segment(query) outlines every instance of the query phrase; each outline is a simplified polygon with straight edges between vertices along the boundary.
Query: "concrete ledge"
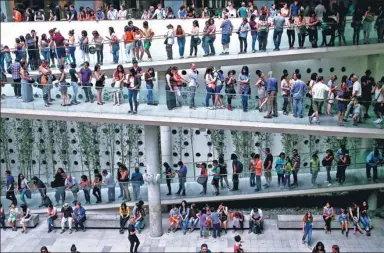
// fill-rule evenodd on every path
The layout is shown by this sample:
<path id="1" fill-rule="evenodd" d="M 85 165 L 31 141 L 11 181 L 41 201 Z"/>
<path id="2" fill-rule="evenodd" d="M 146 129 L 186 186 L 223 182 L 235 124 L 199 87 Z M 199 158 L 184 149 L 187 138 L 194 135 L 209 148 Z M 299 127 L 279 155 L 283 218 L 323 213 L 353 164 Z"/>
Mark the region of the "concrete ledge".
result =
<path id="1" fill-rule="evenodd" d="M 302 223 L 303 215 L 278 215 L 277 221 L 277 225 L 279 229 L 302 229 Z M 314 215 L 313 229 L 324 229 L 325 224 L 322 215 Z M 332 221 L 331 224 L 331 228 L 334 229 L 341 229 L 341 225 L 337 220 L 338 216 L 334 216 Z"/>
<path id="2" fill-rule="evenodd" d="M 27 228 L 35 228 L 39 223 L 39 214 L 31 214 L 32 217 L 31 218 L 28 222 L 27 224 Z M 11 228 L 10 227 L 8 223 L 8 216 L 7 214 L 5 221 L 5 225 L 7 228 Z M 17 220 L 16 225 L 16 226 L 20 228 L 22 227 L 20 223 L 20 220 Z"/>

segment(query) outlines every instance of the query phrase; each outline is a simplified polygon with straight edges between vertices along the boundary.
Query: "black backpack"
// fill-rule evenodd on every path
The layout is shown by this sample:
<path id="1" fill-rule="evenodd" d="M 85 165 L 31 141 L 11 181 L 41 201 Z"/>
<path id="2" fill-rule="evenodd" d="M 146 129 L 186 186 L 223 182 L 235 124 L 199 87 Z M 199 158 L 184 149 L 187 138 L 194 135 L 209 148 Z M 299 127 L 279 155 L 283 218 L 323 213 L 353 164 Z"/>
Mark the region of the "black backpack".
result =
<path id="1" fill-rule="evenodd" d="M 239 161 L 237 161 L 236 168 L 236 173 L 242 173 L 243 171 L 243 164 Z"/>

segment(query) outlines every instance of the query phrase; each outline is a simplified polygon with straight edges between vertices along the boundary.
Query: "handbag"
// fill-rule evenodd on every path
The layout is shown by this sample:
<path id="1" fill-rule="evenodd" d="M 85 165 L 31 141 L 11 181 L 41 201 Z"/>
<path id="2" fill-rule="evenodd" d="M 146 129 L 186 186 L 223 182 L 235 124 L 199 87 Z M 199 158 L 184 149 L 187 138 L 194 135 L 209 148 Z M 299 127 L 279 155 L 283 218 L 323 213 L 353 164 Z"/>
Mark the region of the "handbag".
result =
<path id="1" fill-rule="evenodd" d="M 196 41 L 196 45 L 200 45 L 202 41 L 200 38 L 197 38 Z"/>
<path id="2" fill-rule="evenodd" d="M 207 176 L 199 176 L 197 180 L 198 183 L 202 185 L 206 183 L 208 178 Z"/>
<path id="3" fill-rule="evenodd" d="M 168 39 L 167 37 L 164 41 L 164 44 L 167 45 L 168 43 Z"/>

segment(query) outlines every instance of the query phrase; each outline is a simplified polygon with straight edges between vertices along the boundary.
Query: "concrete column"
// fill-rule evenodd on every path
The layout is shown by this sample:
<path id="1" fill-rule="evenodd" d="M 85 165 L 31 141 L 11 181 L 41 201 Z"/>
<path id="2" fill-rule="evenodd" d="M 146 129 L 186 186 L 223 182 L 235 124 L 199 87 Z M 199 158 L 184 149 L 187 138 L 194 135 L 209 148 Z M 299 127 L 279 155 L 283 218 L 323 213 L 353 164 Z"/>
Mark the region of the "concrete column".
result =
<path id="1" fill-rule="evenodd" d="M 372 191 L 369 196 L 367 202 L 368 200 L 369 209 L 372 210 L 376 210 L 377 208 L 377 204 L 378 200 L 377 191 Z"/>
<path id="2" fill-rule="evenodd" d="M 172 144 L 171 127 L 165 126 L 160 126 L 161 146 L 161 159 L 162 159 L 161 163 L 167 162 L 171 167 L 172 165 Z"/>
<path id="3" fill-rule="evenodd" d="M 148 184 L 148 196 L 149 212 L 150 232 L 150 236 L 155 237 L 160 237 L 163 235 L 162 222 L 161 197 L 160 199 L 160 181 L 158 153 L 159 152 L 158 139 L 158 134 L 159 128 L 156 126 L 144 126 L 145 136 L 145 149 L 147 160 L 146 162 L 147 172 L 144 179 Z"/>

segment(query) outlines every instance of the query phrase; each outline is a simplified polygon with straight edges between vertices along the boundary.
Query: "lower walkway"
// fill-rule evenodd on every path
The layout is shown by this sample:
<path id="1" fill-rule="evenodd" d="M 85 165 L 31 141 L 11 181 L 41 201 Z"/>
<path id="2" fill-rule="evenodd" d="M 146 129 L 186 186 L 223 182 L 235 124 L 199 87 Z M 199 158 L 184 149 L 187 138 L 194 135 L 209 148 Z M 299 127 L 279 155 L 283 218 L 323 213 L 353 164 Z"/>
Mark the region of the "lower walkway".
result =
<path id="1" fill-rule="evenodd" d="M 354 191 L 376 189 L 384 189 L 384 183 L 383 178 L 379 178 L 379 182 L 375 183 L 366 180 L 365 169 L 347 169 L 346 174 L 346 182 L 341 186 L 335 181 L 333 181 L 331 186 L 327 186 L 325 182 L 326 178 L 326 172 L 319 172 L 317 179 L 318 186 L 313 187 L 311 183 L 311 175 L 308 173 L 299 173 L 299 186 L 288 189 L 282 189 L 277 186 L 277 176 L 272 177 L 272 186 L 259 192 L 255 192 L 253 187 L 249 187 L 249 176 L 240 179 L 239 191 L 230 191 L 228 188 L 220 189 L 220 195 L 215 197 L 211 181 L 211 176 L 208 180 L 208 189 L 206 195 L 201 195 L 202 186 L 193 181 L 186 183 L 186 196 L 181 196 L 175 195 L 178 189 L 177 179 L 173 180 L 171 196 L 167 196 L 168 191 L 165 183 L 161 184 L 161 200 L 163 205 L 180 204 L 184 198 L 190 203 L 194 202 L 198 203 L 201 202 L 230 201 L 236 197 L 236 200 L 247 199 L 255 199 L 294 196 L 346 191 Z M 85 199 L 82 191 L 78 192 L 79 200 L 88 210 L 111 209 L 118 208 L 123 200 L 117 198 L 121 192 L 118 186 L 115 191 L 116 200 L 111 203 L 105 203 L 108 201 L 107 194 L 107 189 L 102 189 L 102 203 L 96 204 L 95 196 L 91 195 L 91 205 L 85 205 Z M 40 194 L 36 192 L 32 194 L 32 199 L 27 200 L 29 206 L 33 211 L 33 213 L 46 213 L 46 208 L 39 209 L 40 201 Z M 139 198 L 147 203 L 148 197 L 148 190 L 146 184 L 140 187 L 140 194 Z M 5 199 L 5 194 L 2 193 L 1 202 L 7 211 L 10 201 Z M 48 189 L 48 195 L 54 204 L 56 204 L 54 189 Z M 66 202 L 70 203 L 74 201 L 72 192 L 66 191 Z M 336 179 L 336 171 L 331 171 L 332 180 Z M 379 166 L 379 175 L 383 175 L 384 169 Z M 132 200 L 126 204 L 133 206 L 137 201 Z M 228 178 L 230 187 L 232 187 L 232 179 Z M 262 186 L 266 180 L 262 176 Z M 130 187 L 131 198 L 132 196 L 132 188 Z M 20 203 L 20 198 L 18 195 L 18 203 Z"/>
<path id="2" fill-rule="evenodd" d="M 249 234 L 245 231 L 237 233 L 230 231 L 217 239 L 210 237 L 206 239 L 201 239 L 198 231 L 184 235 L 179 230 L 175 233 L 165 234 L 159 238 L 152 238 L 149 234 L 149 229 L 144 229 L 142 233 L 138 235 L 140 242 L 138 252 L 199 252 L 201 244 L 206 243 L 212 252 L 233 252 L 234 241 L 233 237 L 238 234 L 242 237 L 244 252 L 311 252 L 306 245 L 301 244 L 302 234 L 300 230 L 279 230 L 277 227 L 277 220 L 265 220 L 265 231 L 262 235 Z M 1 252 L 40 252 L 41 246 L 46 246 L 50 252 L 70 252 L 71 245 L 75 244 L 79 252 L 129 252 L 130 245 L 127 236 L 127 232 L 122 235 L 116 230 L 107 229 L 109 230 L 94 229 L 70 234 L 67 232 L 61 235 L 58 229 L 51 233 L 47 233 L 47 224 L 43 217 L 40 224 L 35 229 L 30 229 L 28 234 L 21 234 L 21 228 L 16 233 L 8 229 L 0 232 L 1 248 Z M 384 242 L 382 239 L 384 235 L 384 221 L 380 219 L 374 219 L 375 228 L 372 231 L 371 238 L 361 234 L 353 235 L 351 231 L 348 238 L 342 235 L 339 230 L 333 230 L 332 234 L 326 234 L 321 230 L 314 230 L 312 236 L 312 247 L 319 241 L 324 243 L 326 252 L 331 252 L 331 248 L 333 244 L 337 244 L 340 248 L 340 252 L 382 252 Z M 167 224 L 163 224 L 164 231 L 166 228 Z"/>

